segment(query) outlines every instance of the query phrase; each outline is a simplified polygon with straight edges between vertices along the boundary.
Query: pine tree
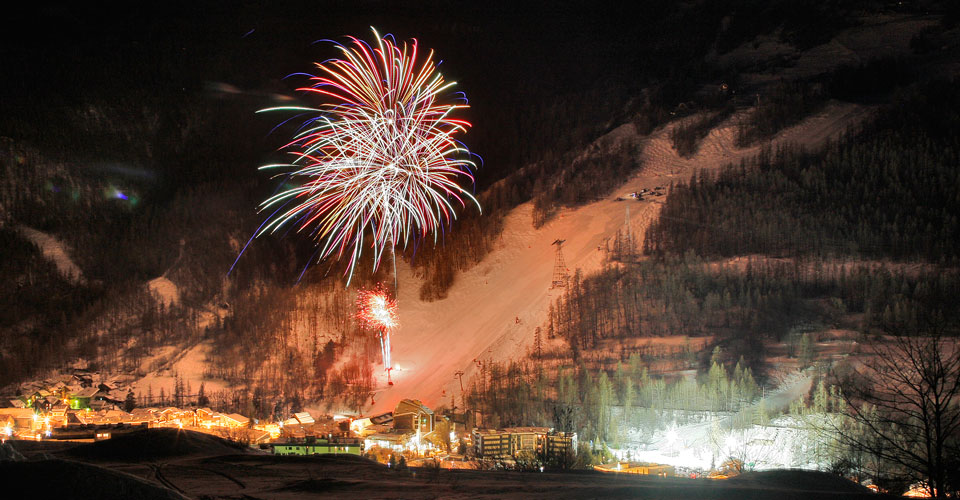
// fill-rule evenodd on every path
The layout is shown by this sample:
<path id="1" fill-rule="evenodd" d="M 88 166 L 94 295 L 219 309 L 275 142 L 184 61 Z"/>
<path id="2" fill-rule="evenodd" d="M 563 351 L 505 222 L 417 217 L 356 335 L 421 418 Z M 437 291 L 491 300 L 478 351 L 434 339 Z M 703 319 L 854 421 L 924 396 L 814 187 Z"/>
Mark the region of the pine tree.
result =
<path id="1" fill-rule="evenodd" d="M 208 398 L 205 393 L 205 387 L 202 381 L 198 390 L 197 397 L 197 405 L 202 408 L 209 406 L 210 402 Z"/>
<path id="2" fill-rule="evenodd" d="M 718 362 L 713 362 L 708 373 L 708 388 L 712 403 L 712 409 L 716 411 L 721 410 L 727 410 L 726 388 L 728 383 L 726 370 Z"/>
<path id="3" fill-rule="evenodd" d="M 763 426 L 769 424 L 769 418 L 765 401 L 765 398 L 761 398 L 757 405 L 757 424 Z"/>
<path id="4" fill-rule="evenodd" d="M 293 397 L 290 404 L 291 406 L 290 412 L 294 413 L 298 413 L 303 411 L 303 405 L 302 398 L 299 392 L 296 392 Z"/>
<path id="5" fill-rule="evenodd" d="M 624 382 L 623 413 L 624 419 L 628 424 L 632 418 L 632 408 L 635 392 L 632 380 L 628 377 L 626 377 Z"/>
<path id="6" fill-rule="evenodd" d="M 610 419 L 610 411 L 614 395 L 613 387 L 605 371 L 601 371 L 597 383 L 597 398 L 598 409 L 597 413 L 598 419 L 597 425 L 599 433 L 602 437 L 606 439 L 608 434 Z"/>
<path id="7" fill-rule="evenodd" d="M 829 394 L 823 379 L 821 379 L 814 393 L 813 402 L 814 412 L 820 414 L 828 412 L 829 404 Z"/>
<path id="8" fill-rule="evenodd" d="M 175 382 L 173 396 L 174 406 L 178 407 L 178 408 L 183 406 L 183 383 L 179 373 L 175 373 Z"/>
<path id="9" fill-rule="evenodd" d="M 808 333 L 803 333 L 801 338 L 799 358 L 799 362 L 802 368 L 805 368 L 809 366 L 813 359 L 814 353 L 812 340 Z"/>
<path id="10" fill-rule="evenodd" d="M 126 395 L 124 403 L 124 411 L 128 412 L 132 412 L 136 407 L 136 401 L 134 393 L 131 388 Z"/>
<path id="11" fill-rule="evenodd" d="M 624 404 L 626 374 L 624 369 L 622 363 L 618 361 L 614 375 L 615 390 L 617 398 L 620 404 Z"/>
<path id="12" fill-rule="evenodd" d="M 641 356 L 637 353 L 632 353 L 629 358 L 628 363 L 630 368 L 629 371 L 630 376 L 634 378 L 640 378 L 643 370 L 643 362 Z"/>
<path id="13" fill-rule="evenodd" d="M 713 349 L 710 361 L 711 367 L 715 364 L 723 365 L 723 352 L 722 348 L 718 345 Z"/>
<path id="14" fill-rule="evenodd" d="M 543 342 L 542 341 L 541 328 L 537 327 L 535 330 L 535 345 L 534 343 L 535 354 L 538 361 L 542 361 Z"/>

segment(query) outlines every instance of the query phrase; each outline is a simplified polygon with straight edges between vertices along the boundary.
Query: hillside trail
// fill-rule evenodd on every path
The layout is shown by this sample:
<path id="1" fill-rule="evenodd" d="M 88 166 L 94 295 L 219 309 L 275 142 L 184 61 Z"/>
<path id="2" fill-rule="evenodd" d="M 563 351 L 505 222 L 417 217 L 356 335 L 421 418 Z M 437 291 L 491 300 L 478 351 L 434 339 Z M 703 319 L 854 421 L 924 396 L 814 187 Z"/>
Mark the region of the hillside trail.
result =
<path id="1" fill-rule="evenodd" d="M 627 147 L 638 152 L 642 167 L 606 198 L 577 208 L 561 209 L 552 220 L 539 229 L 532 228 L 532 203 L 521 204 L 505 217 L 503 231 L 494 250 L 473 268 L 458 275 L 446 298 L 431 303 L 419 300 L 420 280 L 405 262 L 397 262 L 399 282 L 398 301 L 401 327 L 392 335 L 393 385 L 388 385 L 385 371 L 378 375 L 374 403 L 362 409 L 369 414 L 391 411 L 402 398 L 418 398 L 430 407 L 463 405 L 457 371 L 463 371 L 464 391 L 469 391 L 470 383 L 486 364 L 523 358 L 532 346 L 536 327 L 546 324 L 550 304 L 562 295 L 563 288 L 550 289 L 557 247 L 553 242 L 563 240 L 562 253 L 571 277 L 578 268 L 586 276 L 601 269 L 605 261 L 604 245 L 625 227 L 641 239 L 648 225 L 655 220 L 668 194 L 639 201 L 624 195 L 687 180 L 699 169 L 714 170 L 757 154 L 763 145 L 759 144 L 738 150 L 734 142 L 740 114 L 736 114 L 709 133 L 694 156 L 681 159 L 672 148 L 669 137 L 676 121 L 658 129 L 648 136 L 640 136 L 632 124 L 623 125 L 598 140 L 587 151 Z M 872 108 L 831 101 L 818 112 L 764 144 L 769 147 L 790 143 L 813 149 L 869 115 Z"/>
<path id="2" fill-rule="evenodd" d="M 25 226 L 19 226 L 17 229 L 23 237 L 35 245 L 39 248 L 44 258 L 52 262 L 60 274 L 68 281 L 74 284 L 83 284 L 85 281 L 82 271 L 71 258 L 70 253 L 65 244 L 55 237 L 35 229 Z"/>

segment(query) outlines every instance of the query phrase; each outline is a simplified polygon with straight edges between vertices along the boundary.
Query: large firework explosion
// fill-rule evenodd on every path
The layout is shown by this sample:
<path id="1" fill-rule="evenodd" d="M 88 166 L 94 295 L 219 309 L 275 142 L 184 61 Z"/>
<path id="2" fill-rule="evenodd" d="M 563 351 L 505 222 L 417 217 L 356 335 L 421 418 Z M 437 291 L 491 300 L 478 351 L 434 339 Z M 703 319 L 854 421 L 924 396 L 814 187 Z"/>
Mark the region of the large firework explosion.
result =
<path id="1" fill-rule="evenodd" d="M 311 85 L 298 89 L 322 101 L 318 108 L 290 107 L 271 108 L 260 111 L 293 110 L 310 115 L 291 141 L 282 148 L 295 157 L 290 164 L 267 165 L 260 169 L 284 169 L 285 187 L 262 203 L 261 210 L 273 211 L 255 235 L 269 234 L 289 225 L 309 234 L 318 244 L 318 261 L 332 255 L 349 257 L 346 273 L 348 285 L 364 246 L 372 247 L 375 272 L 386 250 L 432 234 L 436 243 L 437 231 L 456 217 L 451 199 L 464 206 L 467 199 L 480 206 L 476 199 L 456 182 L 461 175 L 473 182 L 470 151 L 454 137 L 467 131 L 469 122 L 451 117 L 454 112 L 468 107 L 465 98 L 454 100 L 451 90 L 455 82 L 447 83 L 436 69 L 432 50 L 420 64 L 417 40 L 397 46 L 391 35 L 381 37 L 374 29 L 375 46 L 350 36 L 350 45 L 335 43 L 342 57 L 316 64 L 320 75 L 308 75 Z"/>

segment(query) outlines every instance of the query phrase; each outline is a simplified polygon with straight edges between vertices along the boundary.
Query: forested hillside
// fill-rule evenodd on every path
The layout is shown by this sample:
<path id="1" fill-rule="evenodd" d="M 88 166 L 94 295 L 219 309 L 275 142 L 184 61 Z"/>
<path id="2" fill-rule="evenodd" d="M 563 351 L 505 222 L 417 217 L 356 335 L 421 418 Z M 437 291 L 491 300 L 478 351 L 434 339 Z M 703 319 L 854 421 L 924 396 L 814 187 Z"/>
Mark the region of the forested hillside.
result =
<path id="1" fill-rule="evenodd" d="M 954 242 L 960 240 L 960 168 L 960 98 L 955 81 L 941 81 L 918 87 L 899 97 L 897 103 L 882 110 L 876 120 L 846 134 L 823 151 L 807 151 L 793 146 L 767 152 L 749 162 L 730 166 L 714 176 L 703 171 L 685 183 L 675 185 L 658 222 L 648 230 L 644 249 L 647 254 L 681 253 L 691 250 L 705 257 L 725 257 L 758 253 L 770 256 L 825 258 L 834 257 L 915 261 L 956 266 L 959 251 Z"/>
<path id="2" fill-rule="evenodd" d="M 799 341 L 798 331 L 820 332 L 837 326 L 870 333 L 890 324 L 922 323 L 922 318 L 940 317 L 949 332 L 960 333 L 960 318 L 950 306 L 950 297 L 960 293 L 957 254 L 960 172 L 960 134 L 960 95 L 954 81 L 933 81 L 904 90 L 873 119 L 854 128 L 821 150 L 807 151 L 798 146 L 786 146 L 712 174 L 701 170 L 688 181 L 673 185 L 658 218 L 647 229 L 640 252 L 636 237 L 625 231 L 607 245 L 609 266 L 599 274 L 586 276 L 576 273 L 552 308 L 546 334 L 566 339 L 576 358 L 605 348 L 604 339 L 632 339 L 673 335 L 706 336 L 725 348 L 727 364 L 742 356 L 756 372 L 765 373 L 765 342 Z M 625 361 L 630 350 L 622 350 L 617 357 Z"/>

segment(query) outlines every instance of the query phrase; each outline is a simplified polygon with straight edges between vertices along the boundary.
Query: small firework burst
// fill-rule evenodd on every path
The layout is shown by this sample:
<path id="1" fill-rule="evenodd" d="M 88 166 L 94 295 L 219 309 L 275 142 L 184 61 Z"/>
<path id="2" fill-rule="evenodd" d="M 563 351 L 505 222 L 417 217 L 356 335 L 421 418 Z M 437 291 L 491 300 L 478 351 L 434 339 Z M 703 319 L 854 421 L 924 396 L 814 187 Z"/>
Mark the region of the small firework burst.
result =
<path id="1" fill-rule="evenodd" d="M 361 325 L 365 328 L 377 330 L 391 330 L 399 327 L 398 316 L 398 310 L 396 302 L 379 286 L 371 290 L 360 290 L 358 293 L 358 319 Z"/>
<path id="2" fill-rule="evenodd" d="M 357 317 L 361 327 L 378 331 L 377 335 L 380 343 L 382 362 L 389 379 L 392 368 L 391 353 L 390 332 L 399 326 L 397 304 L 380 285 L 370 290 L 359 290 L 358 295 L 358 312 Z"/>

